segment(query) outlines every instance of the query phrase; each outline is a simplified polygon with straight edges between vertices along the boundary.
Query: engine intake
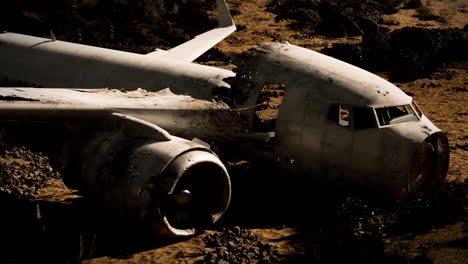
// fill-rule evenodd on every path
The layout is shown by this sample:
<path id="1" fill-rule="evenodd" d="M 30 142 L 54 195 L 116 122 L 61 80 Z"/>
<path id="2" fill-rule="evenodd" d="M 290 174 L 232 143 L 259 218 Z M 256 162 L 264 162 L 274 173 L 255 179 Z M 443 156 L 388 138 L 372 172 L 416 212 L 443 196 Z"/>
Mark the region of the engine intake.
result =
<path id="1" fill-rule="evenodd" d="M 72 140 L 65 147 L 65 156 L 69 159 L 62 161 L 64 171 L 65 183 L 102 202 L 119 215 L 148 221 L 155 232 L 163 236 L 173 238 L 183 237 L 192 235 L 206 226 L 215 222 L 221 217 L 229 205 L 231 193 L 230 179 L 226 168 L 215 154 L 208 148 L 196 142 L 172 136 L 165 140 L 157 139 L 138 139 L 121 133 L 109 132 L 100 132 L 84 139 Z"/>

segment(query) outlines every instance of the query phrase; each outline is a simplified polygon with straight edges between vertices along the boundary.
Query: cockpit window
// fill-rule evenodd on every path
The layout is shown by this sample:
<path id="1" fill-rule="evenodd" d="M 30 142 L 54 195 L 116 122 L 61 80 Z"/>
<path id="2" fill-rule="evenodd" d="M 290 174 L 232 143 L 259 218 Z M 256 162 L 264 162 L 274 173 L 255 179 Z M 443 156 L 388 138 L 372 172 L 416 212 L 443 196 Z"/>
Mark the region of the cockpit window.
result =
<path id="1" fill-rule="evenodd" d="M 418 105 L 417 105 L 415 101 L 412 101 L 412 104 L 411 104 L 413 108 L 416 112 L 417 115 L 421 118 L 422 116 L 422 112 Z"/>
<path id="2" fill-rule="evenodd" d="M 369 128 L 373 128 L 377 127 L 374 113 L 371 107 L 358 107 L 342 105 L 331 105 L 329 111 L 329 119 L 335 122 L 339 125 L 343 127 L 352 128 L 356 130 L 364 129 Z"/>
<path id="3" fill-rule="evenodd" d="M 405 105 L 379 108 L 375 108 L 375 114 L 373 109 L 370 107 L 362 107 L 342 105 L 330 105 L 328 116 L 328 119 L 337 123 L 337 125 L 358 130 L 379 127 L 376 125 L 385 126 L 420 120 L 418 119 L 422 117 L 422 112 L 415 102 L 412 102 L 411 105 Z"/>
<path id="4" fill-rule="evenodd" d="M 401 106 L 386 107 L 380 108 L 375 108 L 376 112 L 380 126 L 391 125 L 396 124 L 413 121 L 418 121 L 418 116 L 410 105 L 403 105 Z"/>

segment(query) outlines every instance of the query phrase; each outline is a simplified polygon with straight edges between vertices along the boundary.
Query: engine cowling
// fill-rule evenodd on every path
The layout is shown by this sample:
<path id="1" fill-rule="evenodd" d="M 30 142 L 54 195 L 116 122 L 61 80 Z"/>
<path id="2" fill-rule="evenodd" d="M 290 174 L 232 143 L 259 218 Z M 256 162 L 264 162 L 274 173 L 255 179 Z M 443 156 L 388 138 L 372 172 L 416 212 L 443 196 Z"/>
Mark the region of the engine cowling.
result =
<path id="1" fill-rule="evenodd" d="M 65 147 L 63 157 L 69 157 L 62 164 L 66 184 L 78 189 L 84 193 L 102 202 L 118 215 L 149 221 L 153 230 L 163 236 L 173 238 L 189 236 L 218 220 L 226 210 L 230 202 L 231 190 L 230 179 L 226 168 L 215 154 L 207 147 L 199 143 L 172 136 L 161 139 L 135 138 L 122 133 L 112 131 L 93 133 L 89 137 L 71 140 Z"/>

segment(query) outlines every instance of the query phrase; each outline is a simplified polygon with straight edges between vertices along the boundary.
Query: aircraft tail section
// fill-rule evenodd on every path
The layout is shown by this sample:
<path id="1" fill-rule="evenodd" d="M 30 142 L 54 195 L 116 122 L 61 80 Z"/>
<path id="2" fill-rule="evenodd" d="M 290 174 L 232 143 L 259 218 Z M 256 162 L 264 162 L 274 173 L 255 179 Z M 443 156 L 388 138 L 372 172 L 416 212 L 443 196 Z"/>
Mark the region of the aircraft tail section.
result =
<path id="1" fill-rule="evenodd" d="M 180 61 L 191 62 L 196 59 L 236 30 L 236 27 L 228 8 L 225 0 L 216 0 L 219 17 L 218 27 L 196 36 L 194 38 L 167 51 L 157 50 L 146 55 L 149 56 L 162 56 L 175 59 Z"/>

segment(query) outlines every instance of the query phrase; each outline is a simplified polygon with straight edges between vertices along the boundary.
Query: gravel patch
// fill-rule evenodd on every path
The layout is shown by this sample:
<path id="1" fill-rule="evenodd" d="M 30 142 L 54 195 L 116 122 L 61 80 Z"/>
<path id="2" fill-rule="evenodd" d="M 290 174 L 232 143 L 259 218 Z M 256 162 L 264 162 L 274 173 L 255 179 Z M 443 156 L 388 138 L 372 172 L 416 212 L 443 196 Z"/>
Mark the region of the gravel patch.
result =
<path id="1" fill-rule="evenodd" d="M 206 244 L 207 249 L 212 247 L 213 251 L 207 253 L 204 259 L 197 262 L 197 264 L 210 263 L 226 264 L 231 263 L 237 263 L 241 264 L 246 263 L 280 263 L 283 258 L 280 253 L 277 245 L 263 242 L 259 236 L 247 230 L 241 230 L 240 227 L 236 226 L 229 229 L 223 229 L 221 232 L 208 235 L 203 240 Z"/>
<path id="2" fill-rule="evenodd" d="M 60 178 L 60 174 L 50 166 L 49 158 L 41 153 L 35 153 L 23 147 L 15 147 L 4 150 L 0 157 L 0 196 L 6 196 L 10 198 L 30 200 L 35 198 L 41 188 L 45 187 L 47 181 L 52 178 Z"/>

